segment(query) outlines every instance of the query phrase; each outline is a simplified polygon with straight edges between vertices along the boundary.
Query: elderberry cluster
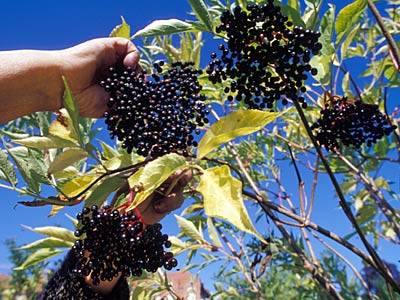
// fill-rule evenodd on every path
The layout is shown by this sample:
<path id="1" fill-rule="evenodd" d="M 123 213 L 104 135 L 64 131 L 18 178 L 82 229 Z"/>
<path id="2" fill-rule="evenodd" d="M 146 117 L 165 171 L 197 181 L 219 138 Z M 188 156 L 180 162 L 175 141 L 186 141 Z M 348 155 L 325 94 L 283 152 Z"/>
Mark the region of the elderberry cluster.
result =
<path id="1" fill-rule="evenodd" d="M 94 285 L 98 285 L 101 281 L 112 280 L 121 273 L 126 277 L 131 275 L 136 276 L 140 276 L 143 270 L 155 273 L 160 266 L 170 270 L 178 264 L 172 253 L 164 251 L 164 247 L 169 248 L 172 244 L 168 239 L 168 235 L 161 233 L 162 224 L 145 225 L 143 221 L 135 215 L 133 211 L 129 211 L 125 213 L 121 213 L 117 210 L 111 210 L 108 206 L 100 210 L 96 205 L 91 208 L 85 207 L 78 213 L 77 218 L 83 226 L 75 231 L 75 236 L 80 237 L 86 235 L 83 239 L 77 240 L 73 246 L 73 250 L 77 258 L 77 261 L 74 273 L 84 276 L 90 275 Z"/>
<path id="2" fill-rule="evenodd" d="M 312 55 L 316 55 L 323 46 L 318 40 L 320 32 L 306 29 L 294 25 L 281 11 L 280 7 L 273 4 L 274 0 L 269 0 L 265 5 L 248 5 L 244 11 L 240 6 L 236 6 L 233 11 L 225 10 L 220 17 L 221 23 L 216 29 L 217 33 L 225 32 L 227 44 L 220 44 L 218 48 L 221 52 L 220 58 L 214 51 L 211 55 L 212 60 L 208 66 L 207 71 L 209 80 L 215 84 L 227 80 L 228 86 L 224 89 L 225 93 L 230 93 L 228 100 L 232 101 L 235 95 L 238 101 L 242 101 L 247 107 L 255 109 L 273 108 L 274 102 L 282 98 L 282 104 L 287 104 L 289 99 L 295 99 L 306 107 L 305 99 L 300 94 L 307 91 L 303 81 L 308 78 L 306 72 L 316 75 L 318 71 L 309 64 Z"/>
<path id="3" fill-rule="evenodd" d="M 378 105 L 364 103 L 359 100 L 351 102 L 345 97 L 337 99 L 331 99 L 320 112 L 321 116 L 311 127 L 316 133 L 316 138 L 321 146 L 323 146 L 329 151 L 333 151 L 340 148 L 340 143 L 346 146 L 352 145 L 357 149 L 363 144 L 370 146 L 385 135 L 388 135 L 397 127 L 390 124 L 386 115 L 382 114 L 379 110 Z"/>
<path id="4" fill-rule="evenodd" d="M 198 81 L 198 76 L 202 71 L 194 69 L 192 62 L 176 62 L 171 64 L 171 68 L 165 71 L 163 69 L 165 62 L 161 61 L 154 64 L 154 73 L 150 75 L 135 73 L 132 69 L 121 66 L 111 67 L 106 77 L 100 84 L 110 95 L 108 102 L 109 110 L 104 114 L 111 138 L 117 137 L 122 142 L 121 146 L 127 149 L 129 154 L 134 148 L 139 155 L 157 157 L 173 152 L 180 151 L 186 156 L 188 147 L 197 145 L 193 133 L 200 134 L 199 127 L 203 126 L 209 122 L 206 116 L 209 112 L 204 102 L 206 98 L 200 92 L 202 88 Z"/>

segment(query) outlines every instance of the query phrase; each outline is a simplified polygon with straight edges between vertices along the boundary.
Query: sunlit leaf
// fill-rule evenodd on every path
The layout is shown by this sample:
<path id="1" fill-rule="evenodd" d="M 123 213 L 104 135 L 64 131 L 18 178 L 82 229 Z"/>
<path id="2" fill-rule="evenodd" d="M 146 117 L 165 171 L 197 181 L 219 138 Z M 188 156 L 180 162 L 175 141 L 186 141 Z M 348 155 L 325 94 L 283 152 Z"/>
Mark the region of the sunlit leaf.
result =
<path id="1" fill-rule="evenodd" d="M 264 241 L 261 235 L 258 234 L 254 227 L 243 202 L 242 193 L 242 185 L 240 181 L 232 177 L 228 166 L 221 166 L 208 169 L 201 175 L 198 187 L 198 191 L 203 195 L 204 209 L 207 216 L 212 217 L 219 218 L 231 223 L 239 229 L 252 234 L 261 240 Z"/>
<path id="2" fill-rule="evenodd" d="M 223 246 L 221 241 L 220 240 L 217 232 L 213 222 L 212 219 L 213 218 L 207 218 L 207 223 L 208 233 L 212 242 L 213 246 L 217 247 L 219 248 Z"/>
<path id="3" fill-rule="evenodd" d="M 63 252 L 65 252 L 63 250 L 47 248 L 43 248 L 38 250 L 32 254 L 19 266 L 14 268 L 14 270 L 24 270 L 30 267 L 48 259 L 54 256 Z"/>
<path id="4" fill-rule="evenodd" d="M 25 228 L 31 231 L 55 238 L 65 241 L 74 243 L 77 239 L 72 231 L 65 228 L 53 226 L 37 227 L 33 228 L 29 226 L 23 225 L 21 225 Z"/>
<path id="5" fill-rule="evenodd" d="M 48 216 L 49 217 L 51 217 L 55 215 L 64 208 L 65 208 L 65 206 L 59 205 L 52 205 L 52 207 L 51 211 Z"/>
<path id="6" fill-rule="evenodd" d="M 177 215 L 175 215 L 175 217 L 182 232 L 182 233 L 195 240 L 196 241 L 202 242 L 204 241 L 203 237 L 201 233 L 191 221 Z"/>
<path id="7" fill-rule="evenodd" d="M 72 128 L 73 128 L 79 144 L 83 146 L 83 143 L 81 135 L 80 137 L 79 122 L 79 110 L 74 97 L 72 94 L 67 81 L 68 79 L 64 77 L 63 76 L 64 88 L 65 88 L 63 100 L 64 106 L 66 109 L 71 119 L 72 123 Z"/>
<path id="8" fill-rule="evenodd" d="M 86 174 L 86 175 L 79 177 L 77 177 L 73 179 L 62 185 L 61 189 L 64 194 L 69 197 L 74 197 L 79 194 L 85 190 L 96 180 L 97 180 L 100 175 L 96 174 Z"/>
<path id="9" fill-rule="evenodd" d="M 271 112 L 256 110 L 237 110 L 220 119 L 209 128 L 199 143 L 197 151 L 197 159 L 200 159 L 221 145 L 235 139 L 235 138 L 249 134 L 259 130 L 266 126 L 267 124 L 276 120 L 276 118 L 283 114 L 283 112 Z"/>
<path id="10" fill-rule="evenodd" d="M 169 19 L 165 20 L 158 20 L 154 21 L 148 25 L 144 28 L 135 33 L 132 38 L 157 36 L 166 35 L 183 32 L 190 31 L 195 31 L 194 27 L 190 24 L 186 22 L 176 19 Z"/>
<path id="11" fill-rule="evenodd" d="M 150 195 L 165 181 L 173 174 L 187 165 L 186 159 L 178 154 L 172 153 L 158 158 L 148 163 L 142 168 L 128 179 L 130 188 L 141 186 L 142 191 L 138 192 L 132 205 L 132 207 L 135 207 L 141 203 Z"/>
<path id="12" fill-rule="evenodd" d="M 337 42 L 341 41 L 344 35 L 345 35 L 352 29 L 351 26 L 357 21 L 359 17 L 363 12 L 367 5 L 367 0 L 357 0 L 352 3 L 346 6 L 341 10 L 340 10 L 336 19 L 335 26 L 337 37 Z"/>
<path id="13" fill-rule="evenodd" d="M 70 148 L 72 149 L 67 149 L 57 155 L 51 163 L 48 169 L 48 174 L 52 174 L 58 172 L 59 172 L 79 161 L 87 157 L 87 152 L 82 150 L 81 148 Z"/>
<path id="14" fill-rule="evenodd" d="M 209 32 L 213 32 L 213 23 L 207 6 L 204 1 L 205 0 L 188 0 L 189 4 L 190 4 L 193 11 L 197 17 L 207 28 Z"/>
<path id="15" fill-rule="evenodd" d="M 23 139 L 13 140 L 11 141 L 13 142 L 27 147 L 34 148 L 43 149 L 56 148 L 75 147 L 78 145 L 70 140 L 61 138 L 56 136 L 50 136 L 52 135 L 48 136 L 31 136 Z"/>
<path id="16" fill-rule="evenodd" d="M 111 193 L 115 191 L 126 182 L 126 181 L 127 180 L 120 177 L 113 176 L 115 177 L 109 177 L 104 180 L 94 188 L 88 197 L 85 201 L 85 206 L 90 207 L 94 205 L 100 206 L 103 202 L 105 202 Z"/>
<path id="17" fill-rule="evenodd" d="M 49 133 L 54 136 L 55 136 L 77 143 L 78 141 L 77 135 L 73 127 L 71 118 L 70 117 L 66 109 L 64 108 L 63 108 L 59 110 L 59 114 L 57 118 L 54 120 L 49 129 Z"/>
<path id="18" fill-rule="evenodd" d="M 75 244 L 72 242 L 66 241 L 61 239 L 50 237 L 48 238 L 40 239 L 28 244 L 18 248 L 20 250 L 34 249 L 47 248 L 69 248 L 73 246 Z"/>
<path id="19" fill-rule="evenodd" d="M 110 34 L 110 37 L 121 37 L 125 38 L 130 39 L 130 27 L 126 22 L 123 16 L 121 16 L 121 19 L 122 23 L 114 28 Z"/>

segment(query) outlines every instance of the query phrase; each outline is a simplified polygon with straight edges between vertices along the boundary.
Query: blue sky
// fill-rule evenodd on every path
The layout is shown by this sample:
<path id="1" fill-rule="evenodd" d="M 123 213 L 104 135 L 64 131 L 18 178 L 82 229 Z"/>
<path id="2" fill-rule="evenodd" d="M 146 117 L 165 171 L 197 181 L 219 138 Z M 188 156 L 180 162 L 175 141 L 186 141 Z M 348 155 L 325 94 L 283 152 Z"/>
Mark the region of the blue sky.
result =
<path id="1" fill-rule="evenodd" d="M 124 16 L 128 24 L 130 24 L 132 33 L 143 27 L 156 19 L 176 18 L 180 19 L 193 18 L 186 13 L 191 9 L 185 0 L 120 1 L 78 1 L 74 0 L 46 1 L 42 0 L 34 1 L 15 1 L 2 1 L 0 5 L 0 50 L 25 49 L 60 49 L 72 46 L 92 38 L 107 36 L 114 27 L 120 23 L 120 16 Z M 7 272 L 10 266 L 6 258 L 7 252 L 2 242 L 9 237 L 15 237 L 18 244 L 28 243 L 40 237 L 22 228 L 20 224 L 28 225 L 33 227 L 59 224 L 71 227 L 69 222 L 62 212 L 55 217 L 48 219 L 49 208 L 28 208 L 14 205 L 21 199 L 16 193 L 1 189 L 0 216 L 0 273 Z M 328 191 L 318 191 L 317 198 L 323 198 L 323 202 L 316 206 L 316 210 L 324 211 L 314 220 L 323 222 L 330 218 L 337 207 L 332 188 L 328 186 Z M 170 216 L 162 222 L 167 225 L 168 234 L 177 234 L 174 219 Z M 78 208 L 68 208 L 64 211 L 74 216 Z M 339 7 L 352 1 L 332 1 Z M 339 225 L 344 232 L 348 232 L 348 224 Z"/>

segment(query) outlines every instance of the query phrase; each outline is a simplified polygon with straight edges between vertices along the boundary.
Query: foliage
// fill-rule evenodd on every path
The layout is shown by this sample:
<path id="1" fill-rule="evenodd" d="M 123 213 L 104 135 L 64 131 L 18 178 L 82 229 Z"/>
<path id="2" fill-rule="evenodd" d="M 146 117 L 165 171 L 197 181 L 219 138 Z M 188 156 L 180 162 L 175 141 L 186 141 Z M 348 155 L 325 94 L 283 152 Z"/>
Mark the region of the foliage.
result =
<path id="1" fill-rule="evenodd" d="M 221 270 L 215 277 L 215 299 L 270 299 L 273 292 L 274 299 L 362 299 L 397 299 L 400 292 L 400 283 L 377 250 L 385 246 L 397 248 L 400 242 L 399 196 L 393 188 L 394 178 L 381 170 L 398 168 L 400 157 L 399 129 L 373 144 L 356 149 L 344 146 L 332 153 L 326 152 L 316 141 L 310 125 L 318 119 L 320 110 L 331 97 L 344 96 L 377 105 L 387 114 L 391 123 L 398 126 L 399 110 L 389 103 L 397 103 L 394 91 L 400 85 L 398 46 L 392 37 L 399 34 L 397 1 L 388 1 L 377 14 L 375 4 L 369 0 L 355 0 L 337 12 L 335 4 L 319 0 L 291 0 L 281 4 L 282 10 L 296 24 L 321 32 L 322 51 L 313 57 L 310 64 L 319 72 L 306 81 L 308 109 L 304 109 L 294 100 L 286 107 L 277 104 L 273 112 L 246 110 L 241 104 L 228 102 L 223 84 L 212 85 L 204 75 L 200 80 L 214 117 L 211 127 L 206 128 L 197 148 L 186 159 L 178 153 L 165 156 L 153 161 L 125 152 L 118 144 L 95 138 L 99 131 L 98 120 L 80 118 L 65 78 L 65 107 L 54 119 L 47 113 L 31 115 L 3 126 L 3 148 L 0 152 L 0 185 L 34 199 L 20 202 L 28 206 L 51 206 L 53 216 L 64 207 L 81 203 L 101 205 L 104 201 L 121 204 L 129 201 L 126 184 L 140 192 L 131 205 L 138 205 L 178 168 L 191 169 L 195 175 L 189 191 L 191 196 L 181 216 L 175 216 L 181 233 L 172 239 L 174 252 L 186 254 L 187 264 L 200 272 L 212 262 Z M 141 46 L 143 68 L 149 69 L 160 56 L 170 61 L 190 60 L 200 67 L 216 46 L 215 42 L 206 45 L 202 35 L 211 35 L 219 41 L 225 38 L 215 30 L 223 9 L 267 2 L 263 0 L 222 1 L 218 0 L 189 0 L 193 12 L 191 20 L 156 20 L 130 37 Z M 68 230 L 49 228 L 35 228 L 38 233 L 46 234 L 46 238 L 28 245 L 25 249 L 39 249 L 20 267 L 23 269 L 60 252 L 75 240 Z M 379 288 L 371 288 L 370 281 L 354 266 L 363 263 L 377 279 Z M 122 23 L 111 32 L 113 36 L 130 36 L 129 26 L 123 18 Z M 346 225 L 349 230 L 336 227 L 336 221 Z M 321 254 L 321 246 L 334 254 Z M 330 203 L 339 203 L 339 212 Z M 161 290 L 169 286 L 159 284 Z M 329 208 L 328 215 L 322 202 Z"/>

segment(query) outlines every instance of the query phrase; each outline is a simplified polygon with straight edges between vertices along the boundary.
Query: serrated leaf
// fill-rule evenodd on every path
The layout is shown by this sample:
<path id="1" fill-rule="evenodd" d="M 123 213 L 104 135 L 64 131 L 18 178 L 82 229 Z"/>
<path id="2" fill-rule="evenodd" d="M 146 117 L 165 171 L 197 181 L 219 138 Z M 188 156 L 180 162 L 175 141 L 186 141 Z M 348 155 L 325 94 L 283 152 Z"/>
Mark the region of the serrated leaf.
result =
<path id="1" fill-rule="evenodd" d="M 209 32 L 213 32 L 213 23 L 208 9 L 204 1 L 202 0 L 188 0 L 189 3 L 193 11 L 198 19 L 205 25 Z"/>
<path id="2" fill-rule="evenodd" d="M 24 270 L 30 267 L 48 259 L 54 256 L 63 252 L 65 252 L 63 250 L 46 248 L 44 248 L 38 250 L 32 254 L 19 266 L 14 268 L 14 270 Z"/>
<path id="3" fill-rule="evenodd" d="M 48 174 L 55 174 L 53 173 L 59 172 L 79 161 L 83 159 L 87 158 L 88 155 L 86 151 L 85 151 L 80 148 L 74 148 L 70 149 L 67 149 L 62 152 L 55 157 L 54 159 L 50 164 L 48 170 Z"/>
<path id="4" fill-rule="evenodd" d="M 210 238 L 212 242 L 212 245 L 218 248 L 222 247 L 223 246 L 221 241 L 220 240 L 217 232 L 213 222 L 211 218 L 207 218 L 207 223 L 208 233 Z"/>
<path id="5" fill-rule="evenodd" d="M 172 175 L 179 170 L 188 165 L 185 158 L 175 153 L 171 153 L 158 158 L 148 163 L 134 174 L 128 178 L 129 186 L 132 188 L 140 186 L 142 190 L 136 194 L 135 198 L 130 208 L 135 207 L 144 201 L 149 196 L 165 181 Z"/>
<path id="6" fill-rule="evenodd" d="M 239 229 L 254 235 L 262 241 L 267 243 L 255 229 L 249 216 L 246 208 L 243 202 L 242 193 L 242 183 L 231 175 L 228 165 L 206 169 L 200 177 L 200 181 L 198 186 L 198 190 L 203 196 L 204 208 L 205 212 L 208 217 L 213 217 L 222 219 L 234 225 Z"/>
<path id="7" fill-rule="evenodd" d="M 197 153 L 197 159 L 201 159 L 209 153 L 221 145 L 241 136 L 247 135 L 256 131 L 260 130 L 269 123 L 275 121 L 277 117 L 281 116 L 284 112 L 271 112 L 256 110 L 237 110 L 220 119 L 208 129 L 198 144 Z"/>
<path id="8" fill-rule="evenodd" d="M 126 22 L 123 16 L 121 16 L 121 19 L 122 23 L 114 28 L 110 34 L 110 37 L 121 37 L 125 38 L 130 39 L 130 27 Z"/>
<path id="9" fill-rule="evenodd" d="M 335 28 L 337 36 L 337 43 L 339 43 L 343 37 L 345 35 L 351 30 L 351 26 L 357 21 L 359 17 L 363 12 L 367 4 L 367 0 L 357 0 L 352 3 L 346 6 L 338 13 L 335 24 Z"/>
<path id="10" fill-rule="evenodd" d="M 144 28 L 135 33 L 132 37 L 132 39 L 140 37 L 150 37 L 166 35 L 172 34 L 189 31 L 193 31 L 196 29 L 192 25 L 186 22 L 176 19 L 169 19 L 165 20 L 158 20 L 154 21 L 148 25 Z"/>
<path id="11" fill-rule="evenodd" d="M 17 181 L 16 172 L 13 165 L 9 159 L 7 155 L 4 150 L 0 150 L 0 162 L 1 178 L 9 183 L 13 186 L 17 185 Z"/>
<path id="12" fill-rule="evenodd" d="M 66 241 L 61 239 L 50 237 L 49 238 L 45 238 L 43 239 L 37 240 L 31 243 L 18 248 L 18 250 L 36 249 L 47 248 L 69 248 L 73 246 L 75 244 L 72 242 Z"/>
<path id="13" fill-rule="evenodd" d="M 55 136 L 53 136 L 49 135 L 51 136 L 31 136 L 23 139 L 13 140 L 11 141 L 17 144 L 32 148 L 44 149 L 55 148 L 75 147 L 78 145 L 70 140 L 65 139 Z"/>
<path id="14" fill-rule="evenodd" d="M 332 4 L 328 4 L 329 8 L 325 13 L 322 18 L 320 28 L 321 36 L 319 39 L 322 45 L 322 48 L 319 54 L 330 57 L 334 54 L 335 51 L 332 39 L 333 38 L 335 19 L 335 6 Z"/>
<path id="15" fill-rule="evenodd" d="M 77 239 L 72 231 L 65 228 L 53 226 L 37 227 L 33 228 L 29 226 L 25 225 L 21 225 L 25 228 L 31 231 L 45 235 L 65 241 L 74 243 Z"/>
<path id="16" fill-rule="evenodd" d="M 74 97 L 72 94 L 68 84 L 67 80 L 63 75 L 63 81 L 65 90 L 63 100 L 64 106 L 66 109 L 71 119 L 72 124 L 71 124 L 76 136 L 78 141 L 81 146 L 85 146 L 84 145 L 81 135 L 80 137 L 79 122 L 79 110 Z"/>
<path id="17" fill-rule="evenodd" d="M 192 222 L 184 218 L 177 215 L 175 215 L 176 220 L 177 218 L 178 225 L 184 234 L 189 237 L 199 242 L 205 242 L 201 233 Z"/>

